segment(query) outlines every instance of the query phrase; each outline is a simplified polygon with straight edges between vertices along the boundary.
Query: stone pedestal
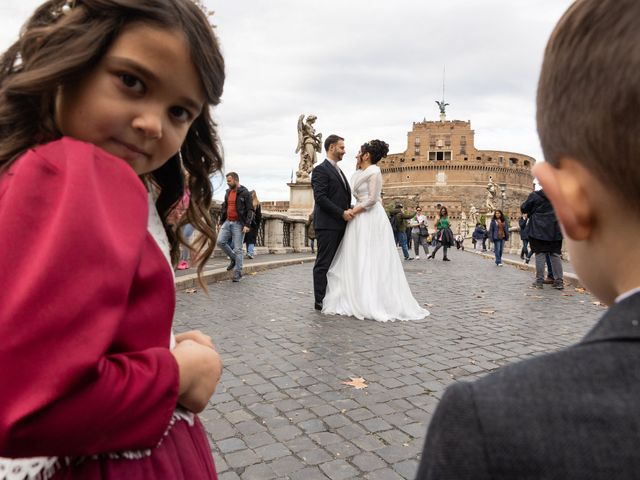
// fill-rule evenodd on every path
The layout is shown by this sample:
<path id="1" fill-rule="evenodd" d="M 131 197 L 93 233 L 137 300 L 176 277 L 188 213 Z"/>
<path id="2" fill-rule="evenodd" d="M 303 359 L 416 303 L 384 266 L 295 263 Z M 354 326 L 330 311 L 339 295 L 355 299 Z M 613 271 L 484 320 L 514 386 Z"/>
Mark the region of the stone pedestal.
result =
<path id="1" fill-rule="evenodd" d="M 298 216 L 307 217 L 310 215 L 314 207 L 314 200 L 312 187 L 310 182 L 297 182 L 295 183 L 288 183 L 290 190 L 289 214 Z"/>

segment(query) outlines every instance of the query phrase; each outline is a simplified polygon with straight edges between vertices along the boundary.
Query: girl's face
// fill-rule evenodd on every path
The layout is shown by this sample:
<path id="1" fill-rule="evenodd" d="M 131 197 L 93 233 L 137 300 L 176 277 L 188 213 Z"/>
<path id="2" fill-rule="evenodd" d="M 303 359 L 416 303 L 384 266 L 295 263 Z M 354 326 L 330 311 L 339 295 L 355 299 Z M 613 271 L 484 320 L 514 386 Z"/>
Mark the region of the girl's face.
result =
<path id="1" fill-rule="evenodd" d="M 440 211 L 440 216 L 446 216 L 447 214 L 447 213 L 446 209 L 442 208 Z"/>
<path id="2" fill-rule="evenodd" d="M 115 40 L 98 65 L 77 82 L 62 88 L 56 98 L 56 124 L 62 134 L 94 144 L 129 163 L 137 174 L 145 174 L 157 169 L 178 152 L 192 123 L 202 110 L 206 98 L 185 37 L 183 33 L 140 23 L 127 25 Z"/>

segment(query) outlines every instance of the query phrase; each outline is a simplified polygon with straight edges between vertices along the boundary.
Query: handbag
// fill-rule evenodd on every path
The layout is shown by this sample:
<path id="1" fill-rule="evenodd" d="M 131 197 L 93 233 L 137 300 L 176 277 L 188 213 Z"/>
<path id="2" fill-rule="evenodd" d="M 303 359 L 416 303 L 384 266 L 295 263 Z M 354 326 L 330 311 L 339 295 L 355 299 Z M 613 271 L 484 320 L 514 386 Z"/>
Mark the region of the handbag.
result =
<path id="1" fill-rule="evenodd" d="M 419 228 L 419 235 L 421 236 L 425 236 L 425 237 L 429 235 L 427 227 L 423 225 L 420 225 Z"/>

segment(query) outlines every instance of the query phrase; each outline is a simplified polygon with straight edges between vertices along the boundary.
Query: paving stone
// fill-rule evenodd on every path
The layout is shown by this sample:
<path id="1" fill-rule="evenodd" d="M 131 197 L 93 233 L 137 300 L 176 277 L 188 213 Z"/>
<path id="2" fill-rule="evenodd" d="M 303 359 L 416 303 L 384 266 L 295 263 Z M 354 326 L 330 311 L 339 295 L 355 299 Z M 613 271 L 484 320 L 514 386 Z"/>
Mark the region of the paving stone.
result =
<path id="1" fill-rule="evenodd" d="M 367 480 L 403 480 L 403 477 L 399 475 L 390 468 L 384 468 L 386 469 L 377 470 L 373 472 L 367 474 L 364 478 Z"/>
<path id="2" fill-rule="evenodd" d="M 300 436 L 284 442 L 289 449 L 296 453 L 313 449 L 318 445 L 309 438 L 305 436 Z"/>
<path id="3" fill-rule="evenodd" d="M 241 476 L 240 478 L 235 472 L 226 472 L 218 476 L 219 480 L 241 480 Z"/>
<path id="4" fill-rule="evenodd" d="M 316 433 L 326 431 L 326 427 L 322 421 L 318 419 L 309 420 L 296 424 L 307 433 Z"/>
<path id="5" fill-rule="evenodd" d="M 341 436 L 348 440 L 356 438 L 361 436 L 367 433 L 366 430 L 356 424 L 352 424 L 354 423 L 336 429 L 336 432 Z"/>
<path id="6" fill-rule="evenodd" d="M 329 478 L 317 467 L 309 467 L 304 469 L 291 473 L 289 477 L 290 480 L 325 480 Z"/>
<path id="7" fill-rule="evenodd" d="M 334 458 L 324 450 L 319 448 L 315 448 L 314 450 L 307 451 L 298 453 L 298 455 L 303 461 L 307 465 L 316 465 L 330 461 Z"/>
<path id="8" fill-rule="evenodd" d="M 274 443 L 255 449 L 255 452 L 267 462 L 274 459 L 284 457 L 292 453 L 286 446 L 280 443 Z"/>
<path id="9" fill-rule="evenodd" d="M 361 421 L 360 424 L 367 430 L 371 432 L 377 432 L 393 428 L 391 425 L 382 419 L 378 418 L 372 418 L 372 419 Z"/>
<path id="10" fill-rule="evenodd" d="M 322 432 L 318 433 L 313 433 L 308 436 L 314 441 L 322 446 L 330 445 L 329 444 L 341 442 L 343 439 L 338 435 L 333 433 L 327 432 Z"/>
<path id="11" fill-rule="evenodd" d="M 255 448 L 269 444 L 275 443 L 276 441 L 270 433 L 266 432 L 260 432 L 255 434 L 244 437 L 246 444 L 249 448 L 255 449 Z"/>
<path id="12" fill-rule="evenodd" d="M 248 420 L 236 424 L 235 427 L 242 435 L 250 435 L 261 432 L 266 430 L 266 427 L 254 420 Z"/>
<path id="13" fill-rule="evenodd" d="M 419 462 L 416 460 L 408 460 L 406 461 L 400 462 L 393 465 L 393 469 L 400 475 L 404 478 L 410 479 L 414 479 L 418 469 Z"/>
<path id="14" fill-rule="evenodd" d="M 271 469 L 281 478 L 285 477 L 292 473 L 305 468 L 305 465 L 297 458 L 291 455 L 285 457 L 279 458 L 273 461 L 270 465 Z"/>
<path id="15" fill-rule="evenodd" d="M 359 473 L 353 466 L 349 465 L 346 461 L 342 460 L 336 460 L 319 465 L 320 469 L 330 478 L 333 480 L 344 480 L 349 478 L 353 478 Z"/>
<path id="16" fill-rule="evenodd" d="M 341 458 L 348 458 L 358 454 L 362 451 L 352 443 L 345 441 L 343 442 L 330 444 L 325 446 L 326 450 L 330 452 L 335 456 Z"/>
<path id="17" fill-rule="evenodd" d="M 301 434 L 303 432 L 295 426 L 291 425 L 280 427 L 273 430 L 271 432 L 278 440 L 283 441 L 292 439 Z"/>
<path id="18" fill-rule="evenodd" d="M 241 477 L 242 480 L 268 480 L 273 479 L 278 477 L 277 475 L 269 465 L 263 464 L 259 464 L 255 465 L 252 465 L 246 468 L 242 474 Z"/>
<path id="19" fill-rule="evenodd" d="M 261 458 L 252 451 L 247 449 L 248 450 L 237 451 L 239 452 L 230 453 L 224 456 L 225 460 L 232 469 L 236 469 L 242 467 L 250 465 L 255 464 L 261 461 Z"/>
<path id="20" fill-rule="evenodd" d="M 373 453 L 369 452 L 365 452 L 360 454 L 353 457 L 350 461 L 356 466 L 363 472 L 367 472 L 385 468 L 388 464 L 378 456 Z"/>
<path id="21" fill-rule="evenodd" d="M 360 448 L 365 451 L 372 451 L 377 450 L 384 447 L 385 445 L 381 440 L 372 434 L 368 435 L 364 435 L 360 437 L 355 438 L 351 440 L 354 444 Z"/>
<path id="22" fill-rule="evenodd" d="M 244 441 L 238 438 L 231 438 L 219 441 L 217 444 L 218 449 L 224 454 L 240 450 L 246 450 L 247 446 Z"/>
<path id="23" fill-rule="evenodd" d="M 326 423 L 330 428 L 335 429 L 352 423 L 352 421 L 340 413 L 335 415 L 331 415 L 324 418 L 324 423 Z"/>

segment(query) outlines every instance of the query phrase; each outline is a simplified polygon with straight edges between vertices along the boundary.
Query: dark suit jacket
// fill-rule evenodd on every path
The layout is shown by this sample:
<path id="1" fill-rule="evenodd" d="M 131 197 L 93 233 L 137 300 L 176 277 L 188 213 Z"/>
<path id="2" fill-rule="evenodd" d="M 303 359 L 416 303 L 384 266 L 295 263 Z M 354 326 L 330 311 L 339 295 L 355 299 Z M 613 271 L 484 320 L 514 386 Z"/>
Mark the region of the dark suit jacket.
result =
<path id="1" fill-rule="evenodd" d="M 472 383 L 457 383 L 447 389 L 434 415 L 428 432 L 417 479 L 471 479 L 475 480 L 496 479 L 620 480 L 640 478 L 640 292 L 612 307 L 579 344 L 560 351 L 507 366 Z"/>
<path id="2" fill-rule="evenodd" d="M 351 193 L 348 181 L 344 175 L 342 175 L 344 182 L 341 180 L 340 175 L 336 169 L 326 158 L 325 161 L 315 167 L 313 171 L 311 180 L 314 196 L 315 203 L 314 210 L 314 228 L 317 230 L 325 229 L 332 230 L 344 230 L 346 227 L 346 222 L 342 216 L 344 211 L 350 209 L 351 197 Z"/>

